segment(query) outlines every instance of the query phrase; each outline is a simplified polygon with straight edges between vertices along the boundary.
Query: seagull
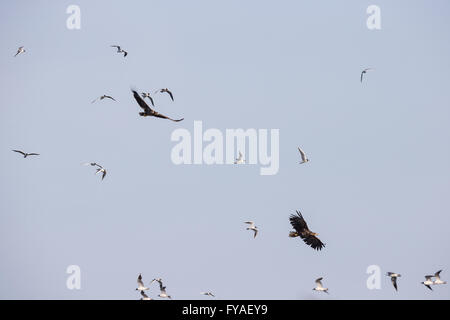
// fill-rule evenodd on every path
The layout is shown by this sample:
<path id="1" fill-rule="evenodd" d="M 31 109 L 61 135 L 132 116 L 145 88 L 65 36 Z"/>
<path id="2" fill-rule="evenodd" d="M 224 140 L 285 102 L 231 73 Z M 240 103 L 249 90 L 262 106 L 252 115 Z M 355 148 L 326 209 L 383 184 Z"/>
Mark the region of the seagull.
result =
<path id="1" fill-rule="evenodd" d="M 128 53 L 128 52 L 122 49 L 121 48 L 120 46 L 116 45 L 111 45 L 111 47 L 113 47 L 117 48 L 117 53 L 123 53 L 124 55 L 124 57 L 126 57 Z"/>
<path id="2" fill-rule="evenodd" d="M 139 287 L 135 289 L 142 292 L 144 292 L 142 291 L 149 290 L 149 288 L 144 286 L 144 284 L 142 280 L 142 276 L 140 273 L 137 279 L 138 286 Z"/>
<path id="3" fill-rule="evenodd" d="M 239 157 L 235 160 L 234 164 L 241 164 L 245 163 L 245 159 L 244 161 L 243 156 L 241 152 L 239 150 Z"/>
<path id="4" fill-rule="evenodd" d="M 428 289 L 433 290 L 431 287 L 434 283 L 432 279 L 433 276 L 429 275 L 426 275 L 425 278 L 426 280 L 424 282 L 420 282 L 425 285 Z"/>
<path id="5" fill-rule="evenodd" d="M 29 156 L 37 156 L 40 154 L 36 153 L 26 153 L 22 151 L 18 150 L 13 150 L 11 151 L 16 152 L 21 154 L 25 157 L 23 158 L 27 158 Z"/>
<path id="6" fill-rule="evenodd" d="M 253 221 L 247 221 L 244 223 L 249 224 L 250 224 L 250 227 L 247 227 L 246 230 L 252 230 L 254 233 L 254 238 L 256 238 L 258 231 L 258 230 Z"/>
<path id="7" fill-rule="evenodd" d="M 303 150 L 299 147 L 298 146 L 298 150 L 300 154 L 302 161 L 299 163 L 302 164 L 310 161 L 306 156 L 306 155 Z"/>
<path id="8" fill-rule="evenodd" d="M 316 287 L 311 290 L 318 291 L 322 291 L 327 293 L 328 295 L 328 288 L 324 288 L 321 281 L 324 278 L 322 277 L 319 278 L 315 280 L 316 286 Z"/>
<path id="9" fill-rule="evenodd" d="M 171 297 L 169 294 L 168 296 L 166 292 L 166 288 L 167 287 L 163 286 L 162 282 L 158 283 L 160 284 L 160 294 L 158 296 L 162 298 L 167 298 L 171 299 Z"/>
<path id="10" fill-rule="evenodd" d="M 148 297 L 146 293 L 144 292 L 146 291 L 140 291 L 142 297 L 141 300 L 153 300 L 152 298 Z"/>
<path id="11" fill-rule="evenodd" d="M 368 68 L 364 69 L 361 73 L 361 75 L 360 80 L 362 84 L 363 79 L 363 75 L 368 72 L 371 71 L 375 70 L 372 68 Z"/>
<path id="12" fill-rule="evenodd" d="M 96 102 L 98 100 L 102 100 L 106 98 L 110 99 L 114 101 L 117 101 L 112 97 L 107 95 L 103 95 L 95 99 L 90 103 L 92 103 Z"/>
<path id="13" fill-rule="evenodd" d="M 153 107 L 154 105 L 154 101 L 152 97 L 151 98 L 150 93 L 144 93 L 144 92 L 141 94 L 143 99 L 148 98 L 149 98 L 149 99 L 151 103 Z"/>
<path id="14" fill-rule="evenodd" d="M 94 162 L 90 163 L 85 163 L 85 165 L 89 165 L 98 167 L 97 168 L 96 170 L 96 174 L 102 173 L 102 180 L 103 180 L 107 173 L 106 169 L 102 166 Z"/>
<path id="15" fill-rule="evenodd" d="M 147 104 L 139 95 L 135 90 L 132 90 L 134 98 L 142 109 L 145 111 L 143 112 L 139 112 L 139 115 L 144 117 L 149 116 L 151 116 L 170 120 L 176 122 L 178 122 L 184 120 L 184 118 L 175 120 L 170 118 L 155 111 L 150 108 Z"/>
<path id="16" fill-rule="evenodd" d="M 400 274 L 391 272 L 387 272 L 387 274 L 385 274 L 391 278 L 391 281 L 396 291 L 398 290 L 397 285 L 397 278 L 402 276 Z"/>
<path id="17" fill-rule="evenodd" d="M 199 294 L 213 297 L 215 297 L 215 295 L 213 293 L 209 292 L 202 292 Z"/>
<path id="18" fill-rule="evenodd" d="M 289 219 L 291 224 L 295 231 L 291 231 L 289 234 L 289 237 L 300 237 L 305 243 L 311 247 L 316 250 L 321 250 L 326 245 L 320 241 L 317 237 L 318 233 L 315 233 L 309 230 L 307 224 L 302 215 L 297 209 L 296 211 L 297 215 L 291 215 Z"/>
<path id="19" fill-rule="evenodd" d="M 172 101 L 174 101 L 173 95 L 171 91 L 170 92 L 168 88 L 162 88 L 164 89 L 159 89 L 154 92 L 157 93 L 168 93 Z"/>
<path id="20" fill-rule="evenodd" d="M 447 283 L 446 281 L 442 281 L 440 278 L 440 272 L 443 270 L 440 270 L 434 274 L 434 277 L 437 279 L 432 283 L 435 285 L 441 284 L 445 284 Z"/>
<path id="21" fill-rule="evenodd" d="M 20 54 L 23 53 L 27 52 L 26 51 L 23 46 L 21 46 L 19 47 L 17 53 L 13 56 L 15 57 Z"/>

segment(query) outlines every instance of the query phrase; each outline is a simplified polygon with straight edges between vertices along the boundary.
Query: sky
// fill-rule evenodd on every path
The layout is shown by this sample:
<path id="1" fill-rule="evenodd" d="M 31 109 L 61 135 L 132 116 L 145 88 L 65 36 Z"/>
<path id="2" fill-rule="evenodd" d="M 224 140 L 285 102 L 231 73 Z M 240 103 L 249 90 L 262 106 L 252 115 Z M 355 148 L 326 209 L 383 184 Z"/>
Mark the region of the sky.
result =
<path id="1" fill-rule="evenodd" d="M 419 283 L 441 268 L 443 280 L 450 280 L 450 167 L 450 89 L 449 2 L 420 0 L 282 1 L 197 0 L 189 1 L 10 1 L 0 1 L 0 158 L 0 299 L 140 299 L 135 280 L 141 272 L 145 283 L 159 276 L 174 299 L 210 299 L 199 294 L 209 290 L 221 299 L 450 299 L 450 285 L 435 286 L 432 292 Z M 202 121 L 203 129 L 279 129 L 279 173 L 260 176 L 260 165 L 175 165 L 171 159 L 173 130 L 183 128 L 193 133 L 194 121 Z M 145 92 L 168 87 L 174 94 L 174 103 L 164 94 L 155 95 L 156 111 L 185 121 L 179 122 L 140 116 L 129 87 Z M 289 216 L 299 209 L 312 229 L 327 246 L 318 253 L 298 239 L 289 238 Z M 69 5 L 78 5 L 81 11 L 81 29 L 69 30 L 66 24 Z M 371 30 L 366 26 L 369 5 L 378 5 L 381 13 L 381 30 Z M 81 288 L 71 290 L 66 286 L 68 265 L 79 265 Z M 380 266 L 381 289 L 367 289 L 368 266 Z M 81 164 L 92 161 L 102 165 L 109 171 L 103 182 L 92 167 Z M 388 270 L 402 274 L 396 293 L 386 275 Z M 312 291 L 317 277 L 322 277 L 330 295 Z M 254 220 L 260 231 L 255 240 L 243 221 Z M 297 146 L 305 150 L 311 162 L 300 165 Z M 38 157 L 23 158 L 11 149 L 41 153 Z M 130 53 L 125 59 L 109 46 L 119 44 Z M 90 102 L 104 94 L 112 95 L 117 101 Z M 360 71 L 369 67 L 374 69 L 360 83 Z M 147 293 L 153 298 L 159 293 L 155 283 Z M 18 46 L 25 46 L 26 52 L 14 58 Z"/>

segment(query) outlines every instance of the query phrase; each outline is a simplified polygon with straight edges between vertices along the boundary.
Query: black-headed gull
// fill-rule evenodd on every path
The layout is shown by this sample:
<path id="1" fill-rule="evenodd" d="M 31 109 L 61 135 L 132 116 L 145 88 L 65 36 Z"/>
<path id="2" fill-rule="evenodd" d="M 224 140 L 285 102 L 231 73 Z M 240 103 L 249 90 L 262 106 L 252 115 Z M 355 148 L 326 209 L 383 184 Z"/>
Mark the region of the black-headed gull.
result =
<path id="1" fill-rule="evenodd" d="M 312 289 L 315 291 L 324 292 L 328 293 L 328 288 L 324 288 L 321 281 L 324 278 L 322 277 L 319 278 L 315 280 L 316 286 L 316 287 Z"/>
<path id="2" fill-rule="evenodd" d="M 24 158 L 27 158 L 29 156 L 37 156 L 41 154 L 35 153 L 27 153 L 20 150 L 13 150 L 11 151 L 16 152 L 22 154 Z"/>
<path id="3" fill-rule="evenodd" d="M 402 276 L 400 274 L 391 272 L 387 272 L 387 274 L 385 274 L 391 278 L 391 281 L 396 291 L 398 290 L 397 285 L 397 278 Z"/>
<path id="4" fill-rule="evenodd" d="M 256 225 L 255 225 L 253 221 L 245 221 L 247 222 L 243 222 L 250 225 L 250 227 L 247 227 L 246 230 L 252 230 L 254 233 L 254 237 L 255 239 L 258 233 L 258 229 Z"/>

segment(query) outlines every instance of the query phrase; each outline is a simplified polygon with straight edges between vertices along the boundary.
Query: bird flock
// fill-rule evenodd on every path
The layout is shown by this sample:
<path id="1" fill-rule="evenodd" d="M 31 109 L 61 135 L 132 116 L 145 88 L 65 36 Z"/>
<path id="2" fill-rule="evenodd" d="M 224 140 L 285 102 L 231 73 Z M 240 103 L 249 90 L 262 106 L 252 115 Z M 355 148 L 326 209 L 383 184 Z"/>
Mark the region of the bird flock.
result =
<path id="1" fill-rule="evenodd" d="M 325 244 L 317 237 L 318 233 L 313 232 L 309 229 L 307 224 L 300 211 L 296 210 L 296 214 L 289 215 L 289 221 L 294 231 L 290 231 L 287 235 L 291 238 L 299 237 L 307 245 L 313 249 L 319 251 L 325 248 Z M 150 107 L 145 101 L 147 98 L 153 108 L 155 107 L 154 98 L 155 94 L 167 94 L 171 101 L 174 101 L 173 93 L 167 88 L 155 90 L 152 95 L 148 92 L 142 92 L 139 94 L 137 90 L 131 89 L 132 95 L 138 105 L 143 110 L 138 114 L 143 117 L 152 117 L 169 120 L 175 122 L 179 122 L 184 120 L 184 118 L 174 119 L 157 112 Z M 150 286 L 155 282 L 159 284 L 159 292 L 158 297 L 164 299 L 172 299 L 171 295 L 168 294 L 161 278 L 154 278 L 146 287 L 141 274 L 139 274 L 137 280 L 137 286 L 136 291 L 139 291 L 142 300 L 154 300 L 148 296 L 146 292 L 150 290 Z M 420 283 L 430 290 L 433 290 L 431 286 L 442 285 L 448 283 L 440 278 L 441 269 L 432 275 L 425 275 L 425 281 Z M 107 174 L 107 170 L 101 165 L 95 162 L 88 162 L 83 165 L 95 167 L 95 175 L 100 174 L 102 181 Z M 398 292 L 398 279 L 402 274 L 392 272 L 388 272 L 386 276 L 390 277 L 394 289 Z M 253 232 L 253 238 L 257 237 L 259 230 L 254 221 L 247 221 L 243 222 L 249 226 L 245 229 Z M 329 293 L 322 283 L 323 277 L 319 277 L 315 281 L 316 286 L 312 290 L 319 292 Z M 298 147 L 298 151 L 300 155 L 300 164 L 308 163 L 310 160 L 302 149 Z M 108 99 L 114 102 L 118 101 L 110 95 L 104 94 L 91 101 L 91 103 Z M 128 52 L 118 45 L 112 45 L 110 46 L 117 49 L 116 53 L 123 55 L 124 58 L 128 56 Z M 11 151 L 21 154 L 25 158 L 32 156 L 39 156 L 39 153 L 29 153 L 15 149 Z M 235 160 L 234 164 L 245 164 L 245 160 L 241 151 L 239 151 L 239 157 Z M 365 75 L 369 72 L 375 70 L 372 68 L 366 68 L 361 71 L 360 78 L 362 84 Z M 25 53 L 26 51 L 24 46 L 20 46 L 14 56 L 15 57 Z M 211 297 L 215 297 L 214 293 L 207 291 L 199 294 Z"/>

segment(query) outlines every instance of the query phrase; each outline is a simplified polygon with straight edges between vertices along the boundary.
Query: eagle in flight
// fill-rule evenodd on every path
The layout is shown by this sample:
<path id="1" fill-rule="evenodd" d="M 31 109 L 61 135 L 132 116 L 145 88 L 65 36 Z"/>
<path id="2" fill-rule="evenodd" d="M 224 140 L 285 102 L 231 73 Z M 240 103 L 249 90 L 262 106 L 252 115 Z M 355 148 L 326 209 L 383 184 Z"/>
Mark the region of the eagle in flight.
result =
<path id="1" fill-rule="evenodd" d="M 289 237 L 300 237 L 305 243 L 311 247 L 316 250 L 321 250 L 325 245 L 315 236 L 319 235 L 309 230 L 307 224 L 302 215 L 297 209 L 296 211 L 297 215 L 291 215 L 289 219 L 291 224 L 295 231 L 291 231 L 289 234 Z"/>
<path id="2" fill-rule="evenodd" d="M 173 119 L 166 116 L 155 111 L 148 106 L 148 105 L 135 90 L 132 90 L 133 94 L 134 97 L 136 101 L 143 110 L 143 112 L 139 112 L 139 115 L 144 117 L 149 116 L 151 116 L 170 120 L 176 122 L 182 121 L 185 118 L 179 119 Z"/>

